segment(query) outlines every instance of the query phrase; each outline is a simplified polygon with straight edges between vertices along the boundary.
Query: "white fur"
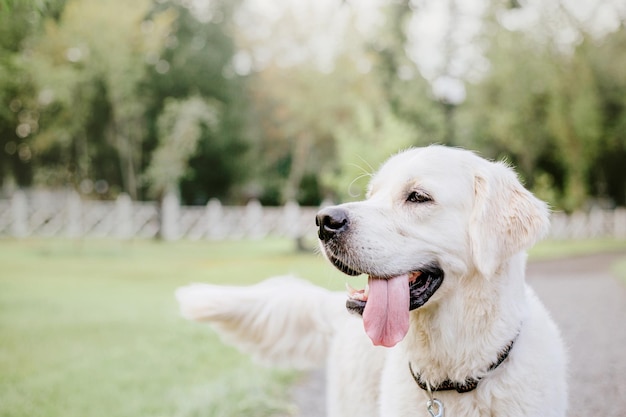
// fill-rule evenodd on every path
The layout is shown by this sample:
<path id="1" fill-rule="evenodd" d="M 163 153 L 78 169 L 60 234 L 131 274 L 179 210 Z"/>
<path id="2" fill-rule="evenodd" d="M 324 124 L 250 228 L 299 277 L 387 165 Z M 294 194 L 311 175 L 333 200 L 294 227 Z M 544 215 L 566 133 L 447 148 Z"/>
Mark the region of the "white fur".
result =
<path id="1" fill-rule="evenodd" d="M 341 205 L 350 215 L 350 233 L 339 248 L 333 248 L 359 270 L 378 276 L 398 275 L 437 262 L 445 272 L 443 284 L 425 305 L 411 312 L 409 332 L 401 343 L 392 348 L 374 347 L 363 331 L 362 320 L 347 313 L 344 308 L 345 295 L 330 292 L 293 278 L 273 279 L 252 287 L 223 287 L 200 284 L 180 289 L 177 293 L 183 315 L 190 319 L 208 321 L 233 344 L 267 362 L 308 368 L 327 360 L 328 417 L 429 417 L 426 407 L 427 394 L 413 381 L 408 368 L 409 363 L 434 385 L 448 378 L 461 381 L 468 377 L 483 378 L 475 391 L 461 394 L 454 391 L 437 392 L 435 396 L 444 403 L 446 417 L 564 417 L 566 408 L 565 353 L 558 330 L 549 314 L 524 280 L 526 258 L 525 251 L 546 233 L 549 224 L 547 207 L 523 187 L 512 170 L 503 164 L 490 162 L 468 151 L 438 146 L 408 150 L 392 157 L 372 179 L 367 200 Z M 519 334 L 508 359 L 493 371 L 486 370 L 497 358 L 500 351 Z M 406 202 L 407 194 L 416 189 L 429 194 L 434 202 L 423 204 Z"/>

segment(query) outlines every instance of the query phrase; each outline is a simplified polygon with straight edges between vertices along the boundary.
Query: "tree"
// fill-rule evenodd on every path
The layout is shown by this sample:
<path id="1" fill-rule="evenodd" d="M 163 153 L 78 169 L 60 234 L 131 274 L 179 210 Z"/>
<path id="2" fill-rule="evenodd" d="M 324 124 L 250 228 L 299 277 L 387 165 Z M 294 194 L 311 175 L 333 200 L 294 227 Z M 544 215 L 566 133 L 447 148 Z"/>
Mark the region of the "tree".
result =
<path id="1" fill-rule="evenodd" d="M 273 66 L 254 76 L 251 87 L 256 121 L 262 134 L 255 148 L 259 159 L 263 156 L 261 165 L 257 167 L 263 178 L 271 180 L 255 186 L 265 188 L 262 192 L 262 201 L 275 204 L 298 200 L 302 182 L 305 178 L 317 178 L 312 183 L 315 187 L 319 182 L 319 172 L 334 166 L 335 130 L 339 126 L 346 124 L 353 115 L 354 105 L 358 100 L 355 94 L 358 90 L 362 92 L 361 100 L 368 100 L 366 80 L 363 76 L 349 78 L 350 71 L 346 68 L 354 68 L 347 62 L 343 62 L 332 74 L 325 74 L 305 64 L 297 67 L 285 68 Z M 318 201 L 320 195 L 317 189 Z"/>
<path id="2" fill-rule="evenodd" d="M 153 194 L 158 197 L 162 196 L 165 192 L 172 191 L 176 192 L 180 181 L 188 168 L 189 160 L 196 151 L 198 142 L 202 135 L 202 129 L 213 129 L 218 126 L 220 117 L 218 107 L 198 97 L 192 97 L 184 100 L 178 100 L 171 98 L 166 100 L 163 110 L 157 121 L 159 143 L 152 155 L 151 162 L 146 171 L 145 175 Z"/>
<path id="3" fill-rule="evenodd" d="M 564 173 L 564 197 L 561 203 L 563 208 L 570 211 L 582 206 L 589 196 L 588 181 L 592 161 L 596 158 L 599 151 L 599 143 L 601 135 L 601 115 L 600 102 L 597 92 L 597 87 L 585 51 L 587 45 L 583 42 L 576 50 L 573 56 L 563 58 L 557 70 L 550 101 L 548 105 L 548 113 L 547 126 L 555 141 L 556 146 L 561 153 L 561 161 Z"/>
<path id="4" fill-rule="evenodd" d="M 626 206 L 626 138 L 626 71 L 626 52 L 626 28 L 623 21 L 618 29 L 599 40 L 587 39 L 587 46 L 584 50 L 588 58 L 595 83 L 600 109 L 601 137 L 598 144 L 599 149 L 594 160 L 590 162 L 589 172 L 594 174 L 589 188 L 598 197 L 611 199 L 617 205 Z"/>
<path id="5" fill-rule="evenodd" d="M 421 74 L 416 63 L 408 54 L 410 43 L 407 34 L 408 25 L 414 13 L 420 13 L 414 11 L 410 1 L 401 0 L 389 2 L 383 10 L 386 17 L 385 24 L 379 31 L 378 35 L 367 41 L 369 48 L 374 57 L 375 82 L 379 83 L 384 95 L 384 101 L 389 103 L 393 112 L 407 123 L 412 124 L 417 132 L 429 137 L 432 142 L 452 144 L 454 140 L 452 133 L 446 124 L 449 115 L 450 106 L 440 101 L 433 94 L 431 85 Z M 416 145 L 420 142 L 416 137 Z"/>
<path id="6" fill-rule="evenodd" d="M 147 17 L 148 21 L 157 20 L 167 16 L 171 19 L 165 38 L 165 48 L 157 54 L 148 57 L 148 75 L 141 87 L 141 94 L 147 101 L 147 136 L 143 148 L 143 167 L 150 165 L 152 152 L 159 144 L 158 120 L 169 111 L 165 107 L 170 100 L 185 101 L 190 98 L 201 100 L 213 109 L 218 109 L 219 116 L 212 125 L 203 122 L 194 153 L 190 155 L 186 168 L 180 179 L 181 196 L 184 202 L 204 204 L 210 198 L 235 199 L 247 175 L 248 162 L 245 158 L 248 147 L 246 79 L 234 72 L 232 60 L 236 50 L 232 30 L 232 20 L 239 1 L 211 1 L 209 9 L 202 11 L 196 10 L 193 3 L 174 1 L 155 2 Z"/>
<path id="7" fill-rule="evenodd" d="M 39 128 L 39 114 L 37 110 L 37 89 L 28 65 L 23 58 L 22 51 L 27 40 L 41 31 L 43 22 L 48 18 L 57 19 L 64 5 L 65 0 L 33 1 L 23 1 L 5 0 L 0 3 L 0 183 L 15 183 L 21 186 L 31 185 L 34 176 L 32 138 Z"/>
<path id="8" fill-rule="evenodd" d="M 597 39 L 569 15 L 560 2 L 552 2 L 550 7 L 540 7 L 538 25 L 528 28 L 506 28 L 499 24 L 504 18 L 492 21 L 487 54 L 491 67 L 489 73 L 469 89 L 468 100 L 462 105 L 458 129 L 463 135 L 461 139 L 463 143 L 476 145 L 491 157 L 507 156 L 520 170 L 528 185 L 557 208 L 570 211 L 583 207 L 599 184 L 598 170 L 594 168 L 595 161 L 604 159 L 605 149 L 606 120 L 604 114 L 607 108 L 605 96 L 608 89 L 600 87 L 607 78 L 600 76 L 612 62 L 605 56 L 601 58 L 597 52 Z M 563 42 L 557 35 L 566 28 L 576 35 L 570 43 Z M 602 35 L 602 39 L 611 40 L 618 32 Z M 615 56 L 621 55 L 613 48 Z"/>
<path id="9" fill-rule="evenodd" d="M 269 25 L 268 38 L 275 42 L 270 46 L 257 45 L 258 39 L 244 40 L 253 70 L 250 80 L 252 102 L 259 133 L 254 151 L 264 156 L 259 177 L 264 179 L 264 184 L 253 184 L 253 189 L 259 189 L 263 202 L 276 204 L 295 199 L 303 203 L 305 191 L 308 205 L 318 203 L 323 197 L 348 198 L 347 184 L 363 173 L 353 169 L 352 164 L 376 165 L 393 150 L 426 143 L 425 137 L 435 141 L 441 137 L 443 118 L 439 109 L 433 109 L 429 87 L 404 52 L 404 14 L 408 7 L 407 2 L 401 2 L 400 10 L 390 5 L 387 11 L 394 18 L 383 28 L 372 28 L 366 33 L 357 29 L 357 15 L 350 5 L 343 3 L 332 10 L 321 8 L 306 14 L 286 13 Z M 330 20 L 343 17 L 343 26 L 331 30 L 341 31 L 340 39 L 321 55 L 311 34 L 330 30 Z M 407 68 L 412 75 L 405 78 Z"/>
<path id="10" fill-rule="evenodd" d="M 12 12 L 23 11 L 22 23 L 0 27 L 10 35 L 3 38 L 12 49 L 6 60 L 8 72 L 0 71 L 0 97 L 11 110 L 0 116 L 0 130 L 7 133 L 0 160 L 9 160 L 0 169 L 0 175 L 16 177 L 20 186 L 35 183 L 51 186 L 74 186 L 88 192 L 95 182 L 108 182 L 111 195 L 122 190 L 138 199 L 148 188 L 140 181 L 158 143 L 158 119 L 168 101 L 171 97 L 183 103 L 192 96 L 219 107 L 221 116 L 210 130 L 204 123 L 193 155 L 189 155 L 187 170 L 179 176 L 185 201 L 192 202 L 231 195 L 240 178 L 243 154 L 246 148 L 245 130 L 247 113 L 243 79 L 232 72 L 232 58 L 235 50 L 230 25 L 237 2 L 212 2 L 209 9 L 199 10 L 198 4 L 173 0 L 169 2 L 145 0 L 141 2 L 74 0 L 60 13 L 54 13 L 54 19 L 41 19 L 42 34 L 30 29 L 21 32 L 21 24 L 31 15 L 30 8 L 11 2 Z M 1 18 L 10 21 L 4 13 Z"/>
<path id="11" fill-rule="evenodd" d="M 130 3 L 120 0 L 104 3 L 92 0 L 77 0 L 69 3 L 58 20 L 46 21 L 44 36 L 32 38 L 27 49 L 26 62 L 29 66 L 36 84 L 40 101 L 38 111 L 42 116 L 41 131 L 33 140 L 34 149 L 41 167 L 39 172 L 58 173 L 58 175 L 44 175 L 47 182 L 57 177 L 56 185 L 69 184 L 79 185 L 103 175 L 114 184 L 118 178 L 122 189 L 134 198 L 138 198 L 138 177 L 144 131 L 144 99 L 139 95 L 138 87 L 145 74 L 144 56 L 160 49 L 160 32 L 166 25 L 165 19 L 152 25 L 155 30 L 148 36 L 142 23 L 150 2 L 146 0 Z M 101 161 L 105 157 L 110 167 L 112 157 L 117 167 L 115 174 L 105 168 L 103 172 L 94 172 L 95 167 L 106 167 Z"/>
<path id="12" fill-rule="evenodd" d="M 461 105 L 458 123 L 459 143 L 465 146 L 480 149 L 487 156 L 494 158 L 507 157 L 514 162 L 523 177 L 528 181 L 527 185 L 532 186 L 533 173 L 542 157 L 549 152 L 553 142 L 547 126 L 548 111 L 547 106 L 551 98 L 551 89 L 556 77 L 551 61 L 531 42 L 522 33 L 508 31 L 498 28 L 498 34 L 490 37 L 490 46 L 487 56 L 491 64 L 491 71 L 480 82 L 468 84 L 467 101 Z"/>

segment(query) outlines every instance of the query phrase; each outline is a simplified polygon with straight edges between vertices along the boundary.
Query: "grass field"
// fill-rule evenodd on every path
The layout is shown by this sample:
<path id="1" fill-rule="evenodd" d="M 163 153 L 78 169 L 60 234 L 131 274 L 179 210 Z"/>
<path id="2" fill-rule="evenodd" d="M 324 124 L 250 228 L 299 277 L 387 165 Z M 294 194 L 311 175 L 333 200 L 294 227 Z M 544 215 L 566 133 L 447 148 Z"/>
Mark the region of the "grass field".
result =
<path id="1" fill-rule="evenodd" d="M 299 377 L 296 373 L 263 368 L 254 364 L 231 348 L 223 346 L 207 326 L 187 322 L 179 318 L 173 296 L 175 287 L 195 281 L 229 284 L 250 284 L 272 275 L 294 273 L 329 288 L 342 289 L 347 279 L 323 261 L 320 255 L 295 252 L 291 241 L 276 240 L 212 243 L 130 241 L 0 240 L 0 416 L 5 417 L 111 417 L 190 417 L 283 416 L 292 414 L 293 409 L 287 400 L 287 388 Z M 548 242 L 534 250 L 532 256 L 540 258 L 619 248 L 626 249 L 626 242 L 596 241 L 573 244 Z"/>
<path id="2" fill-rule="evenodd" d="M 175 287 L 194 281 L 237 284 L 249 284 L 268 276 L 292 272 L 308 278 L 317 278 L 320 284 L 340 288 L 343 284 L 317 255 L 294 253 L 289 241 L 275 241 L 227 243 L 183 243 L 37 240 L 0 240 L 0 416 L 64 416 L 243 416 L 270 415 L 277 410 L 287 413 L 290 407 L 282 401 L 285 387 L 296 377 L 292 373 L 272 371 L 254 365 L 232 349 L 221 345 L 207 327 L 179 319 L 173 296 Z"/>

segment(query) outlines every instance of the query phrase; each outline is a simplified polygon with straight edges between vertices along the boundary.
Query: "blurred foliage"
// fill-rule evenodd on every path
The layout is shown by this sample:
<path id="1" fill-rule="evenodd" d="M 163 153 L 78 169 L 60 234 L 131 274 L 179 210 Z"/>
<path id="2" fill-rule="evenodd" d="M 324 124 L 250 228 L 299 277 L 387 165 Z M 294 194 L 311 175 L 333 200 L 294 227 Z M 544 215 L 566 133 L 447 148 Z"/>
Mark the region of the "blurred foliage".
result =
<path id="1" fill-rule="evenodd" d="M 232 67 L 232 59 L 236 49 L 232 27 L 234 13 L 240 2 L 231 0 L 218 0 L 207 3 L 211 6 L 201 14 L 194 10 L 191 2 L 173 0 L 169 1 L 162 0 L 155 2 L 144 22 L 157 22 L 165 17 L 173 16 L 159 52 L 145 57 L 148 67 L 147 75 L 142 84 L 141 94 L 147 104 L 145 116 L 147 127 L 143 150 L 144 168 L 148 164 L 159 141 L 158 116 L 164 112 L 169 98 L 184 100 L 193 97 L 204 100 L 212 110 L 220 113 L 213 126 L 205 124 L 200 133 L 195 151 L 186 162 L 186 168 L 179 181 L 182 200 L 186 203 L 205 203 L 211 198 L 237 198 L 237 186 L 244 183 L 248 177 L 246 170 L 249 163 L 245 158 L 248 147 L 247 128 L 248 113 L 246 92 L 246 80 L 235 73 Z"/>
<path id="2" fill-rule="evenodd" d="M 157 121 L 157 127 L 159 143 L 152 156 L 150 164 L 145 173 L 152 192 L 156 196 L 161 196 L 164 192 L 176 190 L 180 180 L 185 173 L 189 159 L 196 151 L 198 142 L 202 134 L 202 129 L 211 129 L 218 125 L 220 117 L 218 108 L 198 97 L 192 97 L 181 101 L 171 98 L 166 99 L 164 107 Z"/>
<path id="3" fill-rule="evenodd" d="M 619 49 L 625 46 L 626 34 L 623 23 L 618 30 L 598 40 L 587 33 L 580 31 L 581 40 L 575 44 L 572 51 L 562 52 L 548 39 L 537 39 L 522 32 L 509 31 L 495 24 L 491 33 L 488 57 L 492 67 L 488 77 L 469 87 L 468 100 L 460 107 L 458 122 L 462 144 L 478 148 L 485 154 L 492 157 L 508 158 L 516 167 L 531 188 L 557 208 L 571 210 L 584 207 L 590 198 L 607 199 L 618 205 L 626 205 L 626 172 L 623 168 L 626 161 L 626 128 L 624 130 L 626 81 L 622 70 L 626 57 Z"/>
<path id="4" fill-rule="evenodd" d="M 435 91 L 433 79 L 427 78 L 412 58 L 409 26 L 415 16 L 426 12 L 433 0 L 417 2 L 408 0 L 380 1 L 379 23 L 363 31 L 357 4 L 339 2 L 321 19 L 313 11 L 297 14 L 295 4 L 274 5 L 273 18 L 262 22 L 250 1 L 125 0 L 0 0 L 0 180 L 6 193 L 16 186 L 74 187 L 93 198 L 109 198 L 123 191 L 137 199 L 158 197 L 167 189 L 178 188 L 184 203 L 202 204 L 214 197 L 237 203 L 254 197 L 269 205 L 297 199 L 301 204 L 319 204 L 323 199 L 348 200 L 362 194 L 367 178 L 387 156 L 402 148 L 440 143 L 471 148 L 490 158 L 505 158 L 515 165 L 528 186 L 557 209 L 574 210 L 598 203 L 605 206 L 626 205 L 626 33 L 623 16 L 618 27 L 598 34 L 585 21 L 575 18 L 559 0 L 552 0 L 538 9 L 538 23 L 529 29 L 513 28 L 506 19 L 533 6 L 524 2 L 490 1 L 480 23 L 482 28 L 477 37 L 459 44 L 457 26 L 449 24 L 444 40 L 438 78 L 452 78 L 465 85 L 465 100 L 455 101 Z M 479 73 L 463 75 L 456 54 L 470 41 L 486 63 Z M 320 60 L 317 36 L 326 36 L 332 19 L 344 19 L 345 30 L 335 37 Z M 454 24 L 463 12 L 458 2 L 445 2 Z M 599 1 L 598 6 L 610 7 L 609 0 Z M 569 34 L 570 42 L 562 42 L 563 33 Z"/>

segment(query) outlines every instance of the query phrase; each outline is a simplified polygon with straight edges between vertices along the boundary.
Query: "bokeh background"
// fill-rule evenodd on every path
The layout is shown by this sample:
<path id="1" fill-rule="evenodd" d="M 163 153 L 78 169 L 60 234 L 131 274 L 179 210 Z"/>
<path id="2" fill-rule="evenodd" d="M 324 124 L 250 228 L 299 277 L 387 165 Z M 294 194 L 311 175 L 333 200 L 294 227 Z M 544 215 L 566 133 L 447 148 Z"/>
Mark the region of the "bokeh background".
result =
<path id="1" fill-rule="evenodd" d="M 0 0 L 0 182 L 5 196 L 17 187 L 74 188 L 87 198 L 110 199 L 125 192 L 135 200 L 158 199 L 167 189 L 179 190 L 183 204 L 205 204 L 211 197 L 235 204 L 258 198 L 264 206 L 295 200 L 302 205 L 317 205 L 325 199 L 344 200 L 359 192 L 367 177 L 389 154 L 406 147 L 440 143 L 471 148 L 490 158 L 506 158 L 517 167 L 527 186 L 557 209 L 571 211 L 595 204 L 607 207 L 626 204 L 626 3 L 620 0 L 473 0 L 469 1 L 333 0 L 154 0 Z"/>

